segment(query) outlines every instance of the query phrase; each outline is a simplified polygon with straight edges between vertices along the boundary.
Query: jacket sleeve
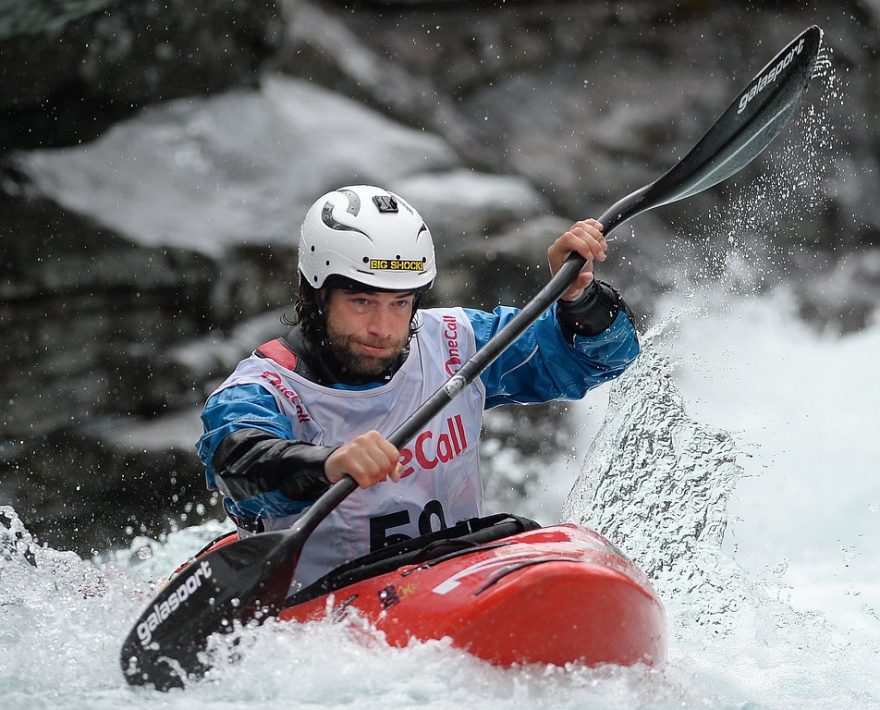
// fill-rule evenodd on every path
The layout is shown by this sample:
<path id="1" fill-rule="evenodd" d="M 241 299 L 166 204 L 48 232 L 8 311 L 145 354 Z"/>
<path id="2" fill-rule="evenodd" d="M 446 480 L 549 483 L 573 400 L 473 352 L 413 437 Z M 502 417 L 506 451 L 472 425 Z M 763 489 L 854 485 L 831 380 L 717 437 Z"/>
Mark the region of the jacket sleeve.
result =
<path id="1" fill-rule="evenodd" d="M 620 309 L 605 329 L 593 335 L 584 335 L 564 330 L 557 317 L 557 303 L 550 308 L 480 375 L 487 391 L 486 408 L 515 403 L 540 403 L 558 399 L 581 399 L 591 389 L 620 375 L 637 356 L 640 351 L 636 330 L 625 308 Z M 491 313 L 468 309 L 464 309 L 473 327 L 478 350 L 518 314 L 519 309 L 500 305 Z"/>
<path id="2" fill-rule="evenodd" d="M 222 390 L 208 399 L 202 414 L 204 432 L 197 444 L 198 453 L 205 467 L 208 489 L 219 489 L 233 500 L 239 503 L 271 493 L 275 499 L 274 508 L 283 503 L 278 494 L 295 501 L 311 502 L 330 486 L 324 474 L 324 463 L 334 447 L 316 446 L 296 440 L 292 422 L 281 413 L 273 396 L 259 385 L 236 385 Z M 281 511 L 276 509 L 273 514 L 297 512 L 302 505 Z"/>

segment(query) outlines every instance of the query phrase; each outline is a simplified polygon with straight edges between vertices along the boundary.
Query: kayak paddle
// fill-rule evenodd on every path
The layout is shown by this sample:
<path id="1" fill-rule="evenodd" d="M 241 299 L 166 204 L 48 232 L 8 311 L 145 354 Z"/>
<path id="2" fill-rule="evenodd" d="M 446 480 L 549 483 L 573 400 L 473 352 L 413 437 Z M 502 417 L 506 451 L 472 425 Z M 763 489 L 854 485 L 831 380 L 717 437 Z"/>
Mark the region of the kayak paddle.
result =
<path id="1" fill-rule="evenodd" d="M 218 549 L 193 562 L 165 585 L 138 619 L 121 649 L 121 666 L 129 685 L 151 684 L 161 690 L 183 686 L 183 680 L 190 675 L 201 675 L 207 668 L 198 657 L 212 633 L 231 631 L 236 624 L 277 614 L 285 599 L 302 550 L 311 533 L 340 502 L 358 487 L 354 480 L 346 476 L 324 493 L 290 529 L 256 534 Z M 823 33 L 815 25 L 802 32 L 757 75 L 690 152 L 661 178 L 618 201 L 599 218 L 607 236 L 617 226 L 641 213 L 704 191 L 736 173 L 766 148 L 795 112 L 812 76 Z M 400 449 L 466 387 L 472 382 L 566 291 L 587 261 L 573 253 L 560 270 L 505 328 L 501 330 L 387 438 Z"/>

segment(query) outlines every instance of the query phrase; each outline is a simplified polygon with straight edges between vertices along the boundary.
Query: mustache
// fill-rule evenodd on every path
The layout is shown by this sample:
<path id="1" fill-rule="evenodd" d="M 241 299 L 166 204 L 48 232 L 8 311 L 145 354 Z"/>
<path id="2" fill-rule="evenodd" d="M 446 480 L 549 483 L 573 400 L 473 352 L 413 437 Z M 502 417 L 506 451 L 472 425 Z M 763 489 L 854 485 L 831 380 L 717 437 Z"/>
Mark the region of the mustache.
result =
<path id="1" fill-rule="evenodd" d="M 388 338 L 376 340 L 350 339 L 349 342 L 352 342 L 370 347 L 381 348 L 385 348 L 390 347 L 396 343 L 398 340 L 390 337 Z"/>
<path id="2" fill-rule="evenodd" d="M 333 349 L 345 351 L 360 345 L 376 348 L 399 350 L 403 348 L 408 341 L 408 337 L 398 338 L 391 336 L 384 338 L 372 338 L 360 336 L 352 334 L 341 334 L 330 332 L 329 337 L 330 344 Z"/>

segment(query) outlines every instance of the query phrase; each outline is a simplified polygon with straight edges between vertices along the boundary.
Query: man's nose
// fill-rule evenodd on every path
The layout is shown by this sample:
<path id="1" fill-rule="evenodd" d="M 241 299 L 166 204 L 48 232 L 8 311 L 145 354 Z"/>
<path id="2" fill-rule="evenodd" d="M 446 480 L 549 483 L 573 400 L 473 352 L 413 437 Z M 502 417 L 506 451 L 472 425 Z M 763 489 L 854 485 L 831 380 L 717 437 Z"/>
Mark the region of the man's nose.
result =
<path id="1" fill-rule="evenodd" d="M 387 337 L 392 332 L 393 324 L 392 314 L 386 308 L 377 308 L 371 315 L 369 322 L 369 326 L 370 334 L 382 337 Z"/>

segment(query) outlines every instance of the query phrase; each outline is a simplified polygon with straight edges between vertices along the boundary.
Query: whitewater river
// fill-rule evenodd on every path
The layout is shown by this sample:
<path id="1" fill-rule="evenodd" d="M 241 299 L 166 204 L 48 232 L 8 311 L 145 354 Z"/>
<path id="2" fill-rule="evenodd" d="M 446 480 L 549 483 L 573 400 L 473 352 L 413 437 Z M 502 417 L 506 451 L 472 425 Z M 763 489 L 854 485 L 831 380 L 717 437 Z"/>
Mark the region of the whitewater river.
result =
<path id="1" fill-rule="evenodd" d="M 663 302 L 657 327 L 645 340 L 645 355 L 621 384 L 595 393 L 573 410 L 584 421 L 575 448 L 544 470 L 545 484 L 526 510 L 550 520 L 584 518 L 627 538 L 615 541 L 647 568 L 666 556 L 666 571 L 655 575 L 669 614 L 669 652 L 667 664 L 657 669 L 533 668 L 500 671 L 440 642 L 391 649 L 366 628 L 317 624 L 303 627 L 271 625 L 245 633 L 241 658 L 185 690 L 162 694 L 125 685 L 118 666 L 119 645 L 144 605 L 150 579 L 166 574 L 219 530 L 221 525 L 186 529 L 161 542 L 142 540 L 101 560 L 82 560 L 71 553 L 12 544 L 12 531 L 28 537 L 9 508 L 0 537 L 0 697 L 7 708 L 253 708 L 278 707 L 579 708 L 682 707 L 827 708 L 880 706 L 880 562 L 875 548 L 880 537 L 880 486 L 877 475 L 876 384 L 880 379 L 880 323 L 843 337 L 820 334 L 799 321 L 784 289 L 761 297 L 722 297 L 717 291 L 706 296 L 691 292 Z M 699 484 L 677 484 L 683 511 L 672 525 L 656 520 L 649 486 L 642 497 L 617 495 L 631 473 L 603 463 L 603 450 L 614 447 L 622 430 L 656 431 L 659 406 L 679 427 L 645 479 L 659 490 L 686 468 Z M 688 512 L 700 511 L 706 521 L 700 542 L 687 556 L 676 552 L 688 525 Z M 688 444 L 704 435 L 721 445 L 696 456 Z M 592 490 L 604 503 L 595 509 L 588 498 Z"/>
<path id="2" fill-rule="evenodd" d="M 658 306 L 639 358 L 623 377 L 570 407 L 576 433 L 572 447 L 551 461 L 523 461 L 504 451 L 489 451 L 495 472 L 507 467 L 505 480 L 531 493 L 522 501 L 495 480 L 485 511 L 509 510 L 549 523 L 563 520 L 583 523 L 609 536 L 652 577 L 668 612 L 669 646 L 667 663 L 655 668 L 493 668 L 440 641 L 393 649 L 367 627 L 321 623 L 303 626 L 271 624 L 244 631 L 232 662 L 223 659 L 204 680 L 165 694 L 125 685 L 118 663 L 120 645 L 152 594 L 152 585 L 226 527 L 220 523 L 184 529 L 161 540 L 136 539 L 129 550 L 113 550 L 89 560 L 34 544 L 13 510 L 0 507 L 0 701 L 8 708 L 411 708 L 880 708 L 880 494 L 877 384 L 880 380 L 880 314 L 862 330 L 842 336 L 803 323 L 787 287 L 757 288 L 764 279 L 774 278 L 772 263 L 738 242 L 740 232 L 769 235 L 794 218 L 807 219 L 819 200 L 831 133 L 821 112 L 810 111 L 792 134 L 802 141 L 788 167 L 741 190 L 715 228 L 730 231 L 731 249 L 714 264 L 707 258 L 700 288 L 686 275 Z M 622 255 L 637 242 L 624 240 L 613 248 Z"/>

